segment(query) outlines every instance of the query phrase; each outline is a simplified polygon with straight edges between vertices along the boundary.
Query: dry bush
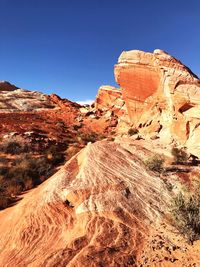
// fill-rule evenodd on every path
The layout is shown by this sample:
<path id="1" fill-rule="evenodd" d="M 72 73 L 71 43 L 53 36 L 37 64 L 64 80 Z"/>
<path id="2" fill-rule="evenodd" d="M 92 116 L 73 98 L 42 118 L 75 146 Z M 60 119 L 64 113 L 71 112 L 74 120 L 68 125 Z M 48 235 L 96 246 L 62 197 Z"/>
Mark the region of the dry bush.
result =
<path id="1" fill-rule="evenodd" d="M 128 135 L 131 136 L 138 133 L 138 129 L 136 128 L 130 128 L 128 131 Z"/>
<path id="2" fill-rule="evenodd" d="M 13 166 L 0 168 L 0 196 L 1 194 L 0 203 L 0 209 L 6 208 L 15 198 L 18 195 L 23 191 L 28 190 L 39 184 L 53 174 L 54 170 L 54 165 L 46 157 L 34 158 L 27 154 L 23 154 L 17 159 L 15 161 Z"/>
<path id="3" fill-rule="evenodd" d="M 155 172 L 161 173 L 163 171 L 164 159 L 162 156 L 158 155 L 155 155 L 153 156 L 145 161 L 145 163 L 144 161 L 145 165 L 147 168 L 148 169 Z"/>
<path id="4" fill-rule="evenodd" d="M 52 164 L 55 165 L 59 164 L 64 162 L 65 158 L 63 152 L 64 151 L 61 151 L 58 145 L 52 145 L 45 151 L 45 155 Z"/>
<path id="5" fill-rule="evenodd" d="M 172 154 L 174 158 L 174 162 L 177 163 L 182 163 L 187 161 L 188 159 L 188 155 L 185 149 L 183 148 L 181 148 L 173 147 L 171 151 Z"/>
<path id="6" fill-rule="evenodd" d="M 82 133 L 80 136 L 83 142 L 86 144 L 89 142 L 93 143 L 97 141 L 98 139 L 99 141 L 99 136 L 95 133 L 91 133 L 85 134 L 87 133 Z"/>
<path id="7" fill-rule="evenodd" d="M 171 208 L 172 216 L 173 214 L 174 223 L 177 228 L 182 234 L 186 236 L 189 241 L 192 242 L 200 238 L 200 182 L 197 180 L 193 179 L 192 182 L 192 190 L 190 190 L 186 186 L 185 190 L 183 190 L 173 199 Z"/>
<path id="8" fill-rule="evenodd" d="M 29 153 L 24 153 L 27 149 L 27 143 L 22 143 L 23 138 L 17 138 L 8 139 L 7 141 L 1 142 L 0 147 L 0 151 L 3 151 L 5 153 L 18 154 L 18 156 L 13 158 L 9 165 L 5 163 L 3 166 L 0 166 L 0 196 L 1 194 L 0 203 L 0 209 L 6 208 L 9 204 L 15 200 L 17 195 L 24 191 L 32 188 L 39 184 L 45 180 L 53 174 L 58 164 L 63 163 L 65 159 L 64 150 L 68 145 L 62 144 L 54 145 L 56 144 L 50 145 L 44 152 L 43 150 L 44 156 L 35 157 Z"/>
<path id="9" fill-rule="evenodd" d="M 30 149 L 28 143 L 22 138 L 18 136 L 19 137 L 15 136 L 17 137 L 10 137 L 7 139 L 1 141 L 0 146 L 0 151 L 9 154 L 13 154 L 27 153 Z"/>
<path id="10" fill-rule="evenodd" d="M 20 194 L 22 190 L 22 186 L 16 182 L 11 182 L 7 184 L 6 190 L 6 194 L 11 197 L 15 197 L 19 194 Z"/>

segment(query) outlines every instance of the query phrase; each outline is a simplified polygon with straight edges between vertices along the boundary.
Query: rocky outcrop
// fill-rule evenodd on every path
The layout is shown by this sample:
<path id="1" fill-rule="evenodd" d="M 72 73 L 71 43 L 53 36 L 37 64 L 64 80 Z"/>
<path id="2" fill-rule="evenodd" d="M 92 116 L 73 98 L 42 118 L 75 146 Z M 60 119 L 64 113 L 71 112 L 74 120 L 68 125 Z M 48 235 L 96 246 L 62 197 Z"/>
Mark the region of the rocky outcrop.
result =
<path id="1" fill-rule="evenodd" d="M 121 89 L 113 87 L 114 86 L 105 85 L 99 88 L 97 96 L 95 101 L 95 105 L 94 109 L 98 112 L 100 111 L 101 112 L 101 116 L 109 119 L 113 121 L 114 123 L 115 124 L 111 123 L 111 126 L 117 127 L 117 133 L 124 132 L 124 127 L 126 132 L 127 130 L 127 125 L 129 125 L 129 120 L 127 110 L 125 103 L 125 102 L 122 98 L 122 93 Z"/>
<path id="2" fill-rule="evenodd" d="M 22 200 L 10 207 L 0 212 L 0 266 L 11 267 L 67 266 L 71 267 L 102 266 L 195 266 L 199 261 L 199 241 L 189 245 L 183 236 L 172 225 L 173 218 L 170 208 L 173 196 L 177 195 L 182 185 L 178 181 L 182 179 L 189 184 L 192 177 L 199 178 L 199 166 L 169 165 L 172 160 L 170 146 L 162 145 L 176 142 L 187 146 L 192 154 L 199 155 L 200 128 L 199 103 L 199 79 L 180 62 L 161 50 L 155 50 L 153 54 L 139 51 L 124 52 L 119 58 L 119 62 L 115 67 L 115 76 L 122 89 L 118 89 L 108 86 L 101 86 L 94 106 L 83 107 L 66 99 L 62 99 L 54 94 L 50 96 L 16 88 L 0 91 L 0 121 L 0 136 L 2 140 L 16 136 L 22 137 L 34 146 L 40 144 L 41 150 L 37 156 L 44 153 L 44 148 L 50 143 L 69 146 L 66 151 L 67 159 L 72 157 L 57 173 L 33 190 L 22 195 Z M 165 172 L 158 175 L 148 169 L 148 160 L 155 154 L 165 159 Z M 116 132 L 120 125 L 126 128 L 129 123 L 140 131 L 135 139 L 115 136 Z M 110 137 L 106 140 L 90 143 L 106 137 Z M 78 154 L 71 153 L 75 147 Z M 81 151 L 78 150 L 86 145 Z"/>
<path id="3" fill-rule="evenodd" d="M 147 171 L 142 161 L 152 156 L 151 152 L 130 139 L 119 138 L 114 142 L 102 141 L 90 144 L 65 164 L 57 173 L 35 189 L 25 194 L 23 199 L 16 205 L 0 212 L 0 266 L 10 267 L 15 266 L 21 267 L 26 266 L 38 267 L 69 266 L 85 267 L 90 266 L 161 266 L 165 267 L 172 266 L 190 266 L 199 261 L 199 244 L 188 245 L 184 239 L 165 219 L 169 214 L 169 204 L 173 193 L 169 191 L 161 178 L 152 172 Z M 167 178 L 172 179 L 172 173 Z"/>
<path id="4" fill-rule="evenodd" d="M 123 99 L 122 98 L 122 94 L 121 90 L 111 86 L 105 85 L 107 86 L 101 86 L 98 91 L 98 94 L 95 101 L 95 107 L 96 109 L 107 110 L 111 110 L 119 115 L 122 115 L 125 111 L 125 103 Z"/>
<path id="5" fill-rule="evenodd" d="M 146 136 L 158 134 L 162 142 L 169 144 L 173 142 L 188 146 L 193 154 L 200 155 L 200 147 L 195 147 L 195 143 L 199 143 L 200 123 L 200 116 L 198 115 L 200 110 L 200 82 L 197 76 L 179 61 L 162 50 L 156 50 L 152 53 L 147 53 L 136 50 L 123 52 L 119 58 L 118 63 L 115 67 L 115 79 L 122 88 L 122 94 L 126 104 L 130 120 L 134 125 L 140 129 L 140 132 Z"/>
<path id="6" fill-rule="evenodd" d="M 35 91 L 30 91 L 22 89 L 19 89 L 8 84 L 4 85 L 6 86 L 2 88 L 0 83 L 0 89 L 3 88 L 1 92 L 0 93 L 0 112 L 9 112 L 30 111 L 34 111 L 42 109 L 51 109 L 55 107 L 55 106 L 50 100 L 48 96 L 42 93 Z"/>
<path id="7" fill-rule="evenodd" d="M 164 185 L 158 177 L 153 176 L 146 172 L 138 156 L 136 156 L 121 145 L 113 142 L 102 141 L 94 144 L 90 144 L 71 160 L 59 171 L 55 175 L 40 186 L 27 194 L 21 202 L 15 206 L 0 212 L 0 233 L 1 237 L 0 248 L 0 265 L 6 267 L 13 266 L 98 266 L 102 265 L 109 266 L 135 266 L 138 254 L 143 244 L 151 224 L 155 225 L 159 222 L 161 214 L 166 208 L 166 202 L 169 197 Z"/>
<path id="8" fill-rule="evenodd" d="M 81 108 L 81 105 L 75 102 L 73 102 L 67 99 L 63 99 L 59 97 L 59 96 L 55 94 L 51 94 L 49 98 L 53 103 L 59 107 L 64 110 L 69 110 L 70 108 L 70 110 L 74 108 L 76 111 L 79 108 Z"/>
<path id="9" fill-rule="evenodd" d="M 6 81 L 0 81 L 0 91 L 13 91 L 17 89 L 20 89 L 14 85 L 13 85 Z"/>

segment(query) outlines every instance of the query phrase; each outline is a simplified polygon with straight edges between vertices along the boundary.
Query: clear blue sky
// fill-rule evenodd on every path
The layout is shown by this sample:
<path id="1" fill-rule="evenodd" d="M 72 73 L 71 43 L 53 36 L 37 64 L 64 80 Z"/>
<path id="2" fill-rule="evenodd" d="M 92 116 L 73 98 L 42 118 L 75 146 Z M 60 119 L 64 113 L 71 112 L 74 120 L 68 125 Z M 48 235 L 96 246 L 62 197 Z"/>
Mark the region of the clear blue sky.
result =
<path id="1" fill-rule="evenodd" d="M 73 100 L 79 100 L 94 99 L 99 86 L 103 84 L 115 85 L 113 73 L 113 67 L 122 51 L 134 49 L 152 51 L 157 48 L 165 50 L 178 58 L 192 69 L 196 74 L 200 76 L 200 1 L 172 0 L 165 1 L 159 0 L 53 0 L 0 0 L 0 80 L 7 80 L 23 88 L 42 91 L 49 94 L 53 92 L 63 97 Z"/>

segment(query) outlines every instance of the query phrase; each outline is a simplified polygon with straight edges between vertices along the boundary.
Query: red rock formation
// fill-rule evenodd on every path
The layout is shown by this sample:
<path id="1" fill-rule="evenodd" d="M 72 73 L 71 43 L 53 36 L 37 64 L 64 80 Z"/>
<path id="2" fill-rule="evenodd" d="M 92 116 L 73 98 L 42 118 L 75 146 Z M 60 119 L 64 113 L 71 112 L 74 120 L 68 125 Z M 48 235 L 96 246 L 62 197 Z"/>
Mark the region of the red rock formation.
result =
<path id="1" fill-rule="evenodd" d="M 6 81 L 0 81 L 0 91 L 13 91 L 17 89 L 20 89 L 14 85 L 13 85 Z"/>
<path id="2" fill-rule="evenodd" d="M 105 85 L 107 86 L 101 86 L 98 91 L 98 94 L 95 101 L 95 107 L 98 109 L 108 109 L 114 106 L 115 105 L 115 101 L 121 99 L 122 94 L 120 90 L 112 86 L 111 86 Z"/>
<path id="3" fill-rule="evenodd" d="M 90 108 L 84 107 L 76 103 L 60 97 L 54 94 L 49 96 L 39 92 L 20 89 L 13 85 L 11 85 L 7 82 L 2 82 L 0 85 L 2 90 L 0 94 L 0 139 L 10 133 L 16 133 L 22 135 L 28 132 L 44 133 L 46 137 L 66 144 L 77 142 L 81 146 L 85 143 L 81 138 L 82 135 L 86 136 L 95 133 L 98 140 L 98 135 L 102 137 L 106 135 L 113 130 L 114 121 L 106 117 L 102 116 L 100 111 L 98 115 L 93 112 L 89 116 Z M 84 108 L 87 112 L 82 112 Z"/>
<path id="4" fill-rule="evenodd" d="M 119 138 L 117 142 L 102 141 L 90 144 L 68 162 L 57 173 L 35 189 L 25 194 L 20 202 L 14 206 L 0 212 L 0 266 L 10 267 L 15 266 L 19 267 L 28 266 L 37 267 L 70 266 L 84 267 L 93 266 L 161 266 L 165 267 L 174 266 L 190 266 L 199 261 L 199 244 L 188 245 L 178 232 L 164 220 L 163 215 L 168 214 L 168 204 L 171 199 L 170 193 L 160 177 L 146 170 L 142 161 L 152 155 L 148 150 L 128 139 Z"/>
<path id="5" fill-rule="evenodd" d="M 158 133 L 163 142 L 171 143 L 174 140 L 182 145 L 186 142 L 193 152 L 200 155 L 194 146 L 195 139 L 197 141 L 195 132 L 199 132 L 200 116 L 197 115 L 199 112 L 200 82 L 197 76 L 192 73 L 187 67 L 173 57 L 161 50 L 156 50 L 152 53 L 147 53 L 136 50 L 123 52 L 119 58 L 118 63 L 115 67 L 115 76 L 116 80 L 123 89 L 122 92 L 128 111 L 131 122 L 140 128 L 141 133 L 146 134 L 154 134 Z"/>
<path id="6" fill-rule="evenodd" d="M 162 199 L 159 193 L 160 188 L 164 188 L 162 182 L 156 177 L 150 175 L 143 170 L 139 158 L 129 152 L 120 145 L 112 142 L 101 141 L 94 144 L 90 144 L 80 153 L 73 158 L 56 174 L 37 188 L 27 194 L 21 202 L 15 206 L 0 212 L 0 266 L 8 267 L 13 266 L 73 266 L 135 266 L 138 254 L 142 246 L 152 220 L 156 223 L 159 219 L 161 211 L 165 209 L 165 202 L 168 196 L 163 190 Z"/>
<path id="7" fill-rule="evenodd" d="M 170 224 L 167 216 L 171 217 L 169 208 L 173 194 L 177 194 L 177 186 L 173 184 L 178 178 L 190 181 L 190 176 L 199 176 L 199 167 L 191 167 L 193 172 L 189 174 L 190 170 L 179 169 L 167 176 L 167 183 L 162 182 L 163 177 L 148 171 L 143 163 L 153 155 L 149 150 L 165 155 L 170 152 L 160 147 L 161 142 L 175 140 L 187 145 L 193 153 L 199 154 L 200 133 L 199 80 L 195 75 L 177 60 L 160 50 L 156 50 L 153 54 L 139 51 L 134 51 L 123 53 L 115 70 L 116 78 L 122 88 L 123 101 L 121 92 L 109 87 L 100 88 L 95 105 L 95 109 L 84 107 L 54 95 L 47 96 L 40 93 L 17 89 L 12 92 L 4 92 L 0 103 L 6 107 L 7 113 L 1 106 L 0 121 L 0 137 L 12 131 L 26 135 L 36 131 L 42 132 L 43 138 L 62 141 L 68 144 L 75 141 L 77 146 L 84 133 L 86 141 L 91 132 L 108 134 L 110 128 L 116 125 L 126 115 L 125 100 L 131 122 L 139 128 L 140 133 L 145 135 L 158 133 L 161 138 L 150 142 L 146 140 L 133 141 L 133 139 L 116 137 L 115 142 L 100 141 L 93 144 L 89 143 L 83 150 L 73 157 L 53 176 L 35 189 L 23 195 L 23 199 L 13 206 L 0 212 L 0 266 L 10 267 L 67 266 L 71 267 L 102 266 L 192 266 L 199 262 L 199 241 L 189 246 L 183 237 Z M 31 112 L 22 102 L 30 97 Z M 16 99 L 19 93 L 20 101 Z M 169 185 L 173 188 L 168 190 Z M 16 100 L 13 105 L 12 100 Z"/>
<path id="8" fill-rule="evenodd" d="M 62 109 L 67 110 L 65 109 L 70 109 L 74 108 L 76 109 L 81 107 L 81 105 L 77 104 L 79 103 L 73 102 L 67 99 L 63 99 L 58 96 L 59 95 L 53 94 L 51 95 L 50 95 L 49 99 L 58 106 Z"/>
<path id="9" fill-rule="evenodd" d="M 96 109 L 100 109 L 104 111 L 111 111 L 116 114 L 116 115 L 121 116 L 126 112 L 125 103 L 123 99 L 122 101 L 122 94 L 121 90 L 111 86 L 105 85 L 107 86 L 101 86 L 98 91 L 98 94 L 95 101 L 95 107 Z"/>

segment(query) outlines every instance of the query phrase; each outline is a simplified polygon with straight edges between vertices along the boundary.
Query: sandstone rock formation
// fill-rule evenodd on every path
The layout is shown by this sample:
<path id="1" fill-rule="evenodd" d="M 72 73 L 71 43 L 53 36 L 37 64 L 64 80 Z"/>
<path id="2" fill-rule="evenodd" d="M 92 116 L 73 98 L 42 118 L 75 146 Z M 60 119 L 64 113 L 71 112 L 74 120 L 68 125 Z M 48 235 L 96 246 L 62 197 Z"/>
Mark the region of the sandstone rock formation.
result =
<path id="1" fill-rule="evenodd" d="M 20 89 L 14 85 L 13 85 L 6 81 L 0 81 L 0 91 L 13 91 L 17 89 Z"/>
<path id="2" fill-rule="evenodd" d="M 101 141 L 94 144 L 89 144 L 54 175 L 37 188 L 27 193 L 21 201 L 16 205 L 0 212 L 0 265 L 5 267 L 18 266 L 46 267 L 57 266 L 86 266 L 161 266 L 165 267 L 172 266 L 190 266 L 199 260 L 199 244 L 189 245 L 173 227 L 167 224 L 164 218 L 168 213 L 168 207 L 171 195 L 162 179 L 151 172 L 147 171 L 142 161 L 152 155 L 148 150 L 128 139 L 119 138 L 116 142 Z"/>
<path id="3" fill-rule="evenodd" d="M 142 246 L 150 225 L 159 222 L 161 214 L 166 208 L 166 202 L 169 196 L 162 182 L 159 178 L 150 175 L 143 167 L 139 158 L 119 144 L 111 142 L 102 141 L 94 144 L 90 144 L 76 156 L 71 159 L 62 169 L 36 189 L 28 193 L 20 203 L 15 206 L 0 212 L 0 265 L 5 267 L 14 266 L 99 266 L 135 266 L 138 254 Z"/>
<path id="4" fill-rule="evenodd" d="M 109 118 L 115 122 L 114 126 L 118 128 L 116 128 L 118 135 L 121 131 L 123 133 L 124 131 L 127 132 L 127 129 L 130 124 L 130 120 L 129 119 L 125 102 L 122 98 L 122 93 L 121 89 L 113 87 L 113 86 L 104 85 L 99 88 L 97 96 L 95 102 L 95 108 L 97 111 L 101 111 L 101 116 Z"/>
<path id="5" fill-rule="evenodd" d="M 54 94 L 53 94 L 51 95 L 50 95 L 49 99 L 55 104 L 62 109 L 66 111 L 69 110 L 73 109 L 74 107 L 74 111 L 78 109 L 76 108 L 82 108 L 80 107 L 82 106 L 77 103 L 71 101 L 67 99 L 61 99 L 58 95 Z"/>
<path id="6" fill-rule="evenodd" d="M 115 69 L 116 80 L 122 89 L 106 86 L 100 87 L 94 107 L 84 107 L 54 94 L 50 96 L 17 88 L 6 82 L 0 82 L 0 139 L 19 135 L 35 145 L 43 142 L 42 149 L 49 143 L 62 145 L 66 143 L 69 148 L 77 147 L 79 152 L 74 156 L 50 178 L 36 188 L 22 195 L 22 199 L 16 204 L 0 212 L 0 266 L 10 267 L 15 266 L 19 267 L 88 266 L 160 266 L 167 267 L 200 265 L 200 242 L 188 243 L 172 224 L 172 214 L 170 208 L 172 197 L 178 193 L 181 179 L 189 183 L 193 176 L 199 177 L 199 166 L 173 166 L 159 175 L 149 170 L 145 164 L 145 160 L 151 158 L 155 153 L 172 162 L 170 149 L 166 144 L 179 144 L 186 146 L 191 153 L 200 156 L 200 120 L 199 111 L 200 81 L 192 72 L 179 61 L 161 50 L 155 50 L 153 54 L 135 50 L 127 52 L 123 52 Z M 120 134 L 120 129 L 128 131 L 129 127 L 136 127 L 144 140 L 116 136 L 116 129 Z M 112 131 L 115 137 L 110 142 L 104 138 L 109 137 Z M 91 143 L 99 139 L 105 140 Z M 153 140 L 153 135 L 158 138 Z"/>
<path id="7" fill-rule="evenodd" d="M 119 58 L 118 63 L 115 67 L 115 76 L 116 80 L 122 88 L 122 94 L 127 107 L 130 120 L 145 136 L 159 134 L 162 142 L 169 144 L 174 141 L 182 145 L 186 145 L 192 153 L 200 156 L 199 138 L 200 134 L 200 116 L 198 115 L 200 110 L 200 104 L 199 100 L 200 94 L 200 82 L 197 76 L 193 74 L 190 70 L 179 61 L 162 50 L 156 50 L 152 53 L 147 53 L 136 50 L 123 52 Z"/>
<path id="8" fill-rule="evenodd" d="M 98 94 L 95 101 L 95 108 L 97 109 L 108 110 L 112 111 L 120 116 L 124 114 L 126 110 L 125 107 L 125 103 L 123 99 L 122 98 L 122 94 L 121 90 L 111 86 L 105 85 L 107 86 L 101 86 L 98 91 Z"/>
<path id="9" fill-rule="evenodd" d="M 35 91 L 30 91 L 22 89 L 20 89 L 16 87 L 6 83 L 6 85 L 4 82 L 2 88 L 0 82 L 0 90 L 2 90 L 0 93 L 0 111 L 1 113 L 8 112 L 29 111 L 36 111 L 39 109 L 44 109 L 46 108 L 50 109 L 55 107 L 55 106 L 50 100 L 48 96 L 42 93 Z"/>
<path id="10" fill-rule="evenodd" d="M 112 123 L 107 117 L 99 116 L 88 116 L 91 110 L 67 99 L 63 99 L 56 95 L 57 94 L 48 95 L 35 91 L 31 91 L 19 88 L 7 82 L 2 81 L 0 84 L 0 117 L 1 121 L 0 130 L 0 137 L 4 136 L 11 132 L 22 134 L 29 132 L 42 132 L 47 134 L 50 138 L 59 139 L 59 143 L 62 139 L 65 143 L 69 136 L 73 136 L 71 140 L 75 141 L 83 133 L 89 136 L 92 131 L 102 135 L 109 132 L 109 128 Z M 80 130 L 74 131 L 74 127 Z M 87 111 L 82 113 L 83 108 Z M 95 110 L 91 112 L 95 114 Z"/>

